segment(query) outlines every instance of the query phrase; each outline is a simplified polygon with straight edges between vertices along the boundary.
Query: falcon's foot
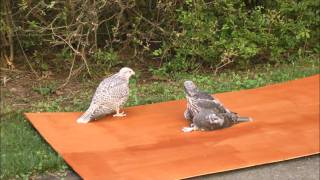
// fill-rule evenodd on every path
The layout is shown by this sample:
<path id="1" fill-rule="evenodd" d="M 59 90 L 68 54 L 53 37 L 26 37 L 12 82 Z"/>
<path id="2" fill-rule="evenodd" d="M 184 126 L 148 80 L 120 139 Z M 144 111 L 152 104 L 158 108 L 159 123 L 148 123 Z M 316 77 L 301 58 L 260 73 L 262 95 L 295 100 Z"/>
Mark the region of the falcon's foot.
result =
<path id="1" fill-rule="evenodd" d="M 186 132 L 191 132 L 195 129 L 192 127 L 185 127 L 181 129 L 183 130 L 181 131 Z"/>
<path id="2" fill-rule="evenodd" d="M 190 132 L 199 130 L 197 126 L 193 125 L 192 127 L 186 127 L 182 128 L 182 131 L 185 132 Z"/>
<path id="3" fill-rule="evenodd" d="M 78 118 L 77 123 L 83 123 L 84 124 L 89 122 L 90 120 L 91 119 L 85 120 L 87 119 L 79 119 Z"/>
<path id="4" fill-rule="evenodd" d="M 125 117 L 127 115 L 123 112 L 119 113 L 118 111 L 117 113 L 112 116 L 115 117 Z"/>

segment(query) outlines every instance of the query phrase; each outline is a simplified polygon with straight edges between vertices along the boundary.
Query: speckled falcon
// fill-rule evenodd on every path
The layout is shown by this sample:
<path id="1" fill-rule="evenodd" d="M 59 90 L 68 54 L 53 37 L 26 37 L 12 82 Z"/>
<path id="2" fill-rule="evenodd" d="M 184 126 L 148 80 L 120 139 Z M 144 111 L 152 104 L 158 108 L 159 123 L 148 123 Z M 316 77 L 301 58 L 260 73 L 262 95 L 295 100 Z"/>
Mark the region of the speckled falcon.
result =
<path id="1" fill-rule="evenodd" d="M 120 112 L 120 108 L 125 104 L 128 99 L 129 95 L 129 78 L 136 73 L 133 70 L 127 67 L 124 67 L 117 73 L 109 77 L 104 79 L 99 85 L 96 90 L 89 107 L 86 111 L 82 116 L 78 118 L 77 123 L 87 123 L 92 120 L 96 119 L 109 114 L 116 113 L 112 116 L 117 117 L 122 117 L 127 115 L 124 112 Z"/>
<path id="2" fill-rule="evenodd" d="M 184 132 L 188 132 L 196 130 L 213 130 L 232 126 L 234 124 L 241 122 L 251 121 L 251 118 L 245 117 L 240 117 L 235 113 L 226 108 L 216 99 L 209 94 L 205 92 L 200 91 L 195 84 L 191 81 L 185 81 L 184 86 L 187 102 L 187 108 L 184 113 L 184 117 L 191 122 L 190 127 L 186 127 L 182 129 Z"/>

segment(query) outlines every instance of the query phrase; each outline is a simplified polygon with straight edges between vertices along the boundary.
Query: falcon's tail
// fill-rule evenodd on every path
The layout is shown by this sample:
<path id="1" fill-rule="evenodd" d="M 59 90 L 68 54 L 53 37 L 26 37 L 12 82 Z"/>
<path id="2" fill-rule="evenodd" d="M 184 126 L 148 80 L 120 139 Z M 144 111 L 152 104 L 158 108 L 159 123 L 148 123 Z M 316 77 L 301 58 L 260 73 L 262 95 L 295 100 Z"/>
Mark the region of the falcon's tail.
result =
<path id="1" fill-rule="evenodd" d="M 89 108 L 84 114 L 77 119 L 77 123 L 88 123 L 91 119 L 92 113 Z"/>
<path id="2" fill-rule="evenodd" d="M 246 122 L 253 121 L 253 119 L 249 117 L 238 117 L 237 120 L 238 123 L 242 122 Z"/>

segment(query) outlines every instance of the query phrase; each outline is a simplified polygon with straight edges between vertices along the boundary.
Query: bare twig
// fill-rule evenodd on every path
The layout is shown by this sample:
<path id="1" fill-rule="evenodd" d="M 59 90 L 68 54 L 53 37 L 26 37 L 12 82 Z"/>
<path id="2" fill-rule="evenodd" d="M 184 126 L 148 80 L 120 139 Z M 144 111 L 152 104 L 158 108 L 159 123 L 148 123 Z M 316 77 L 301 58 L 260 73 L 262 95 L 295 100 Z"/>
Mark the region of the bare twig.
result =
<path id="1" fill-rule="evenodd" d="M 26 54 L 25 53 L 25 52 L 21 44 L 21 42 L 18 36 L 16 35 L 17 36 L 17 40 L 22 51 L 23 55 L 27 62 L 27 63 L 29 66 L 34 75 L 38 78 L 37 79 L 40 77 L 37 72 L 33 69 L 32 65 L 29 60 Z"/>
<path id="2" fill-rule="evenodd" d="M 4 32 L 1 32 L 1 39 L 5 41 L 6 42 L 2 42 L 6 45 L 3 46 L 7 46 L 7 44 L 10 48 L 9 57 L 7 56 L 6 51 L 2 52 L 1 53 L 2 58 L 6 58 L 5 59 L 10 67 L 14 68 L 14 62 L 13 64 L 14 56 L 14 50 L 13 31 L 13 23 L 11 7 L 10 1 L 5 1 L 3 5 L 5 16 L 4 22 L 5 20 L 6 27 Z M 7 34 L 7 39 L 6 37 Z"/>
<path id="3" fill-rule="evenodd" d="M 39 3 L 38 3 L 29 10 L 29 12 L 24 16 L 27 17 L 31 14 L 30 13 L 34 12 L 32 11 L 36 9 L 37 8 L 39 7 L 37 6 L 40 6 L 42 2 L 41 0 Z"/>
<path id="4" fill-rule="evenodd" d="M 75 53 L 72 61 L 71 67 L 69 71 L 69 74 L 64 84 L 63 84 L 56 89 L 60 89 L 66 86 L 69 82 L 72 75 L 73 70 L 75 62 L 77 56 Z M 78 49 L 80 45 L 80 41 L 79 41 L 77 46 L 77 50 Z"/>
<path id="5" fill-rule="evenodd" d="M 135 13 L 133 14 L 135 14 L 151 25 L 155 27 L 165 34 L 170 34 L 170 33 L 166 31 L 158 25 L 152 22 L 146 18 L 144 17 L 136 11 L 134 9 L 130 10 Z"/>
<path id="6" fill-rule="evenodd" d="M 18 72 L 25 72 L 17 69 L 15 69 L 1 68 L 3 67 L 0 68 L 2 72 L 3 71 L 7 71 Z"/>
<path id="7" fill-rule="evenodd" d="M 91 76 L 91 73 L 88 65 L 87 60 L 85 56 L 85 52 L 83 47 L 80 53 L 79 48 L 75 49 L 72 44 L 65 39 L 55 33 L 53 29 L 52 31 L 53 35 L 57 37 L 66 43 L 72 50 L 75 54 L 75 55 L 79 55 L 81 57 L 85 64 L 87 69 L 88 74 Z"/>
<path id="8" fill-rule="evenodd" d="M 5 75 L 2 79 L 3 85 L 3 87 L 6 87 L 7 82 L 12 79 L 10 78 L 9 78 L 6 76 Z"/>
<path id="9" fill-rule="evenodd" d="M 29 60 L 26 54 L 22 45 L 19 37 L 17 33 L 14 34 L 16 34 L 16 38 L 18 42 L 19 45 L 24 57 L 25 58 L 28 65 L 33 73 L 36 77 L 38 80 L 40 77 L 37 72 L 33 69 L 32 65 Z"/>
<path id="10" fill-rule="evenodd" d="M 231 49 L 232 50 L 229 50 L 225 51 L 222 55 L 222 57 L 221 61 L 216 65 L 216 68 L 214 74 L 216 75 L 219 69 L 220 69 L 233 62 L 234 62 L 234 58 L 233 57 L 237 55 L 237 52 Z"/>
<path id="11" fill-rule="evenodd" d="M 71 43 L 65 40 L 65 39 L 58 35 L 53 32 L 55 31 L 52 31 L 54 36 L 58 37 L 60 39 L 66 43 L 64 44 L 67 44 L 72 50 L 73 52 L 74 50 L 74 53 L 81 56 L 81 54 L 78 50 L 73 47 Z"/>
<path id="12" fill-rule="evenodd" d="M 219 63 L 218 65 L 216 66 L 216 69 L 215 69 L 214 74 L 216 75 L 219 69 L 223 68 L 225 66 L 235 61 L 233 60 L 227 61 L 227 62 L 222 64 L 222 62 Z M 221 64 L 222 64 L 222 65 Z"/>

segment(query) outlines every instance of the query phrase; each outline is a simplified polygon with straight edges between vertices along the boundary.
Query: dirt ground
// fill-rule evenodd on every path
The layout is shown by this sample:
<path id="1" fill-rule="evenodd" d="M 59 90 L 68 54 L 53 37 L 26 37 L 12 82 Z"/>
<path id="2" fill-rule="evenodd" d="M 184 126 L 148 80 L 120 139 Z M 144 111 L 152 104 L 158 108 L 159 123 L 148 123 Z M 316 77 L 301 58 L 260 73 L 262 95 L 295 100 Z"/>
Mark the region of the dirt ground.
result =
<path id="1" fill-rule="evenodd" d="M 15 69 L 1 68 L 0 82 L 1 84 L 1 98 L 2 104 L 16 109 L 29 109 L 33 103 L 45 99 L 43 98 L 48 98 L 52 99 L 60 97 L 66 97 L 70 98 L 80 96 L 78 95 L 87 90 L 93 90 L 97 85 L 103 78 L 105 76 L 109 76 L 109 74 L 104 74 L 88 79 L 78 76 L 80 75 L 73 76 L 68 80 L 69 71 L 59 72 L 61 73 L 56 72 L 46 71 L 38 73 L 40 77 L 36 77 L 30 70 L 25 67 L 19 67 Z M 136 68 L 140 69 L 139 74 L 140 78 L 138 79 L 139 83 L 147 83 L 151 81 L 158 80 L 162 81 L 163 79 L 153 76 L 148 72 L 147 67 L 142 66 Z M 52 92 L 50 92 L 45 96 L 39 92 L 40 88 L 47 88 L 47 87 L 51 88 Z"/>
<path id="2" fill-rule="evenodd" d="M 45 74 L 43 74 L 40 78 L 36 78 L 34 74 L 26 71 L 12 70 L 1 68 L 1 95 L 2 105 L 8 107 L 21 110 L 30 108 L 34 102 L 37 102 L 45 98 L 49 98 L 53 99 L 62 96 L 67 96 L 69 97 L 76 96 L 82 89 L 90 87 L 90 83 L 85 86 L 84 83 L 80 83 L 76 80 L 70 80 L 66 86 L 59 88 L 59 86 L 63 85 L 66 81 L 67 74 L 53 74 L 49 72 Z M 50 94 L 47 96 L 45 96 L 40 93 L 41 88 L 47 88 L 47 90 L 51 92 L 43 92 Z"/>

